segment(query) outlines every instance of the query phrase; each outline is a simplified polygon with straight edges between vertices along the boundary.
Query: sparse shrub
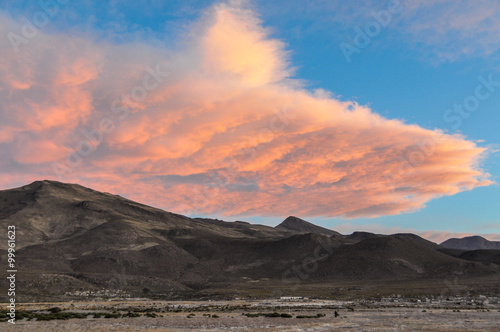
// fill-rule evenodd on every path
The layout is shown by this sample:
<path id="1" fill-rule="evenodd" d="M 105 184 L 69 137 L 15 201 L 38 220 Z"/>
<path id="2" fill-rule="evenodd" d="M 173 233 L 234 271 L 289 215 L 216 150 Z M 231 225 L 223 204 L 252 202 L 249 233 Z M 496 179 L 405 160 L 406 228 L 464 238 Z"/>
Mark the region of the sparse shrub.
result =
<path id="1" fill-rule="evenodd" d="M 295 317 L 301 319 L 306 318 L 318 318 L 323 317 L 326 315 L 319 313 L 321 314 L 313 315 L 314 316 L 308 315 L 299 315 Z"/>
<path id="2" fill-rule="evenodd" d="M 257 314 L 251 314 L 249 313 L 244 315 L 250 318 L 258 317 L 261 315 Z"/>
<path id="3" fill-rule="evenodd" d="M 241 314 L 250 318 L 254 318 L 262 316 L 265 317 L 276 318 L 280 317 L 289 318 L 288 315 L 290 314 L 283 313 L 285 314 L 281 314 L 277 312 L 272 312 L 274 313 L 254 313 L 256 314 L 248 313 L 243 313 Z M 290 317 L 292 317 L 291 314 Z"/>
<path id="4" fill-rule="evenodd" d="M 74 318 L 78 319 L 82 319 L 87 318 L 88 314 L 84 313 L 80 313 L 66 312 L 60 311 L 60 308 L 49 308 L 50 314 L 38 313 L 31 311 L 18 311 L 16 314 L 16 318 L 20 320 L 22 319 L 35 320 L 45 321 L 56 320 L 65 320 Z"/>
<path id="5" fill-rule="evenodd" d="M 275 312 L 274 312 L 270 314 L 265 314 L 265 317 L 281 317 L 281 315 L 279 313 Z"/>
<path id="6" fill-rule="evenodd" d="M 141 315 L 137 313 L 129 312 L 127 314 L 123 314 L 122 317 L 129 317 L 133 318 L 134 317 L 140 317 Z"/>
<path id="7" fill-rule="evenodd" d="M 104 318 L 119 318 L 122 316 L 118 313 L 109 313 L 105 314 Z"/>

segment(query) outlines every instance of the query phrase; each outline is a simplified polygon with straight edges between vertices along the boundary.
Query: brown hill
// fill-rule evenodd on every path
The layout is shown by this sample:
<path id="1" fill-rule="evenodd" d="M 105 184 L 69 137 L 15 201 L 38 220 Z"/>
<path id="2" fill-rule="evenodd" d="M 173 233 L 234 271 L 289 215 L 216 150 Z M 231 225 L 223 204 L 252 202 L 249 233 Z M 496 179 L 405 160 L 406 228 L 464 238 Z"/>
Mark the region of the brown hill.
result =
<path id="1" fill-rule="evenodd" d="M 477 250 L 464 250 L 456 249 L 441 248 L 439 251 L 454 257 L 463 259 L 465 260 L 481 262 L 487 262 L 491 263 L 500 264 L 500 250 L 487 250 L 483 249 Z"/>
<path id="2" fill-rule="evenodd" d="M 494 275 L 499 270 L 496 264 L 467 261 L 439 252 L 432 243 L 412 234 L 368 236 L 364 233 L 347 236 L 314 225 L 295 217 L 289 217 L 277 228 L 240 222 L 226 222 L 214 219 L 191 218 L 146 206 L 112 194 L 98 192 L 75 184 L 67 184 L 51 181 L 38 181 L 24 187 L 0 191 L 0 224 L 16 226 L 16 260 L 18 275 L 19 300 L 60 299 L 67 292 L 102 288 L 119 289 L 138 296 L 159 296 L 163 298 L 188 297 L 247 294 L 250 290 L 260 296 L 271 296 L 280 286 L 289 292 L 288 280 L 298 280 L 298 290 L 323 283 L 416 280 L 458 275 L 474 278 Z M 0 232 L 2 262 L 6 259 L 6 232 Z"/>

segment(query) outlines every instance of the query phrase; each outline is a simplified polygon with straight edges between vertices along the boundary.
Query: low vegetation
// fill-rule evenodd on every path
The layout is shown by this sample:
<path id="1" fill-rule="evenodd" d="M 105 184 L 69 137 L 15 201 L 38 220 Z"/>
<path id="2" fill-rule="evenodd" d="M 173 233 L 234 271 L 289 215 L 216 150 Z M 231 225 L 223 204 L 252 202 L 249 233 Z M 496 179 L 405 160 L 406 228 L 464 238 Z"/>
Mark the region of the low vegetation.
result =
<path id="1" fill-rule="evenodd" d="M 279 318 L 291 318 L 294 316 L 288 313 L 280 313 L 276 312 L 270 313 L 264 313 L 258 312 L 260 313 L 242 313 L 242 316 L 243 315 L 250 318 L 262 317 Z M 316 315 L 312 316 L 308 316 L 302 315 L 296 316 L 296 318 L 318 318 L 323 317 L 326 315 L 319 313 Z"/>
<path id="2" fill-rule="evenodd" d="M 318 313 L 318 314 L 313 316 L 307 315 L 299 315 L 295 317 L 299 319 L 306 318 L 320 318 L 325 316 L 324 314 Z"/>
<path id="3" fill-rule="evenodd" d="M 28 311 L 20 310 L 16 312 L 16 320 L 22 320 L 26 319 L 30 321 L 46 321 L 57 320 L 80 319 L 85 319 L 90 316 L 97 319 L 102 317 L 107 319 L 112 318 L 130 318 L 141 317 L 142 315 L 136 312 L 130 311 L 125 313 L 113 312 L 95 312 L 77 313 L 69 311 L 63 311 L 61 308 L 55 307 L 47 310 L 39 311 Z M 7 322 L 7 312 L 4 310 L 0 310 L 0 322 Z M 147 312 L 143 315 L 151 318 L 164 317 L 153 312 Z"/>

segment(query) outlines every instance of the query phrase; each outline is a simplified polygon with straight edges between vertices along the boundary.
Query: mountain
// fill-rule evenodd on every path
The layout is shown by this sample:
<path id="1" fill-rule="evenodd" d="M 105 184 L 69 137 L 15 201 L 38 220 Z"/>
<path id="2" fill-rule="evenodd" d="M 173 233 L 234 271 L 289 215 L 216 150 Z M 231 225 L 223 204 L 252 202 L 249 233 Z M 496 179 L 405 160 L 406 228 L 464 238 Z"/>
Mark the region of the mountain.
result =
<path id="1" fill-rule="evenodd" d="M 268 297 L 291 293 L 319 297 L 339 296 L 338 289 L 351 289 L 340 285 L 362 284 L 365 290 L 377 294 L 393 294 L 396 282 L 400 292 L 426 293 L 443 291 L 442 281 L 461 275 L 461 282 L 477 288 L 479 283 L 489 290 L 489 284 L 477 280 L 490 280 L 495 284 L 499 279 L 499 266 L 493 262 L 480 262 L 462 259 L 436 250 L 435 244 L 412 234 L 376 235 L 361 233 L 345 236 L 295 217 L 289 217 L 277 227 L 252 224 L 240 221 L 230 222 L 214 219 L 192 218 L 150 207 L 113 194 L 99 192 L 79 185 L 44 180 L 18 188 L 0 191 L 0 224 L 5 230 L 7 225 L 16 225 L 16 260 L 18 293 L 15 297 L 20 301 L 63 300 L 74 299 L 67 292 L 102 289 L 120 290 L 135 296 L 146 296 L 165 299 L 196 298 Z M 7 258 L 7 232 L 0 232 L 0 257 L 4 263 Z M 0 278 L 0 287 L 6 287 L 7 278 Z M 345 296 L 352 296 L 351 291 L 345 290 Z M 0 300 L 7 300 L 4 294 L 0 294 Z M 414 282 L 421 282 L 417 290 Z"/>
<path id="2" fill-rule="evenodd" d="M 282 223 L 275 227 L 275 229 L 292 231 L 302 233 L 312 233 L 325 235 L 330 236 L 340 236 L 341 234 L 337 232 L 315 225 L 304 220 L 293 216 L 289 216 L 289 217 L 285 219 Z"/>
<path id="3" fill-rule="evenodd" d="M 449 239 L 440 244 L 443 247 L 454 249 L 470 250 L 487 249 L 500 250 L 500 241 L 490 241 L 480 236 L 468 236 L 470 237 L 459 238 L 455 238 Z"/>
<path id="4" fill-rule="evenodd" d="M 443 248 L 441 249 L 437 249 L 441 252 L 454 257 L 466 260 L 480 262 L 486 262 L 491 263 L 500 264 L 500 250 L 488 250 L 484 249 L 474 250 L 465 250 L 455 249 Z"/>
<path id="5" fill-rule="evenodd" d="M 346 237 L 357 242 L 363 240 L 376 237 L 377 237 L 381 236 L 373 233 L 360 231 L 356 231 Z"/>
<path id="6" fill-rule="evenodd" d="M 281 229 L 263 225 L 253 224 L 246 222 L 242 221 L 228 222 L 221 220 L 217 219 L 203 218 L 196 218 L 196 220 L 204 221 L 205 222 L 225 228 L 232 229 L 249 236 L 258 237 L 276 237 L 291 236 L 296 232 L 285 229 Z"/>

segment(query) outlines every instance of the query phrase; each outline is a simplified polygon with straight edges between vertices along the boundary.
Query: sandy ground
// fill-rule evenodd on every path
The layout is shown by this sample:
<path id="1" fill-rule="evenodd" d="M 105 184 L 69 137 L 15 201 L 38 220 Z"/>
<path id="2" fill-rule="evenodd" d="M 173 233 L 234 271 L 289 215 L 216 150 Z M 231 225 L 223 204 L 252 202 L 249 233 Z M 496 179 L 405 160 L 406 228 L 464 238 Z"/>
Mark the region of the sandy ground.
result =
<path id="1" fill-rule="evenodd" d="M 294 302 L 281 302 L 276 300 L 206 301 L 153 301 L 149 300 L 129 301 L 84 301 L 49 303 L 26 303 L 19 306 L 18 310 L 28 311 L 45 310 L 58 306 L 64 310 L 77 313 L 108 312 L 116 311 L 122 314 L 129 311 L 139 313 L 142 317 L 122 318 L 94 318 L 90 315 L 85 319 L 78 319 L 43 321 L 18 320 L 15 325 L 4 322 L 0 324 L 0 331 L 119 331 L 278 331 L 427 331 L 500 331 L 500 304 L 489 305 L 479 308 L 463 307 L 458 310 L 441 303 L 425 303 L 406 302 L 375 304 L 361 304 L 356 301 L 338 301 L 302 300 Z M 241 313 L 253 313 L 266 313 L 277 312 L 291 314 L 294 318 L 248 317 Z M 155 309 L 156 313 L 164 317 L 145 317 L 144 309 Z M 318 313 L 326 316 L 318 318 L 295 318 L 299 315 L 316 316 Z M 206 316 L 216 314 L 218 318 Z M 335 317 L 335 310 L 341 315 Z"/>
<path id="2" fill-rule="evenodd" d="M 241 312 L 221 313 L 217 312 L 218 318 L 203 317 L 201 313 L 196 313 L 196 317 L 188 318 L 186 313 L 163 313 L 164 317 L 152 318 L 147 317 L 127 318 L 72 319 L 65 321 L 49 321 L 45 322 L 29 321 L 20 321 L 15 325 L 4 323 L 0 326 L 0 330 L 5 331 L 170 331 L 299 331 L 500 331 L 500 314 L 498 310 L 490 311 L 464 310 L 457 312 L 447 309 L 433 309 L 423 313 L 421 308 L 385 308 L 383 309 L 366 309 L 353 311 L 339 310 L 340 316 L 335 319 L 334 310 L 290 311 L 295 315 L 313 315 L 319 312 L 326 313 L 326 317 L 310 319 L 284 318 L 267 318 L 263 317 L 251 318 L 241 315 Z"/>

